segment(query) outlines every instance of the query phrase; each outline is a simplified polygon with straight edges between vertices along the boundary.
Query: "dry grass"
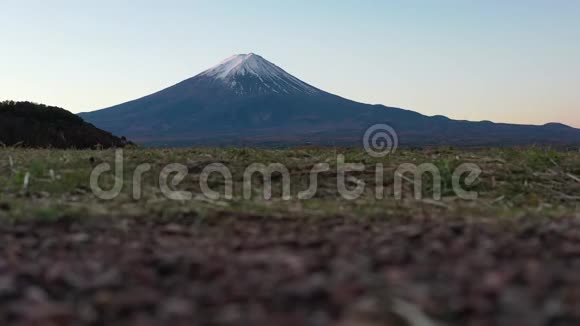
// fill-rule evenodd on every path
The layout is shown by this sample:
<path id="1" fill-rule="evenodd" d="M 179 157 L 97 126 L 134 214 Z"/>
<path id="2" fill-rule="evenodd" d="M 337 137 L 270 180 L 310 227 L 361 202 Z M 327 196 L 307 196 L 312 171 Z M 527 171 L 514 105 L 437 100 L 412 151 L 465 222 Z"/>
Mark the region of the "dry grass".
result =
<path id="1" fill-rule="evenodd" d="M 125 151 L 124 178 L 125 186 L 120 196 L 110 201 L 99 200 L 90 192 L 89 175 L 94 166 L 104 162 L 114 163 L 113 150 L 93 151 L 38 150 L 15 148 L 0 148 L 0 217 L 7 219 L 34 218 L 53 220 L 65 217 L 110 216 L 197 216 L 210 217 L 216 213 L 239 212 L 253 215 L 284 216 L 337 216 L 372 217 L 413 216 L 488 217 L 493 218 L 528 217 L 563 217 L 580 215 L 580 152 L 531 147 L 514 149 L 458 150 L 450 149 L 402 150 L 383 159 L 375 159 L 356 149 L 318 149 L 272 150 L 203 148 L 181 149 L 131 149 Z M 253 163 L 283 163 L 291 173 L 293 195 L 308 187 L 310 170 L 317 163 L 328 163 L 335 169 L 337 153 L 344 155 L 348 163 L 363 163 L 368 167 L 365 171 L 351 174 L 368 185 L 360 199 L 352 201 L 342 200 L 336 189 L 336 172 L 321 173 L 318 193 L 312 200 L 280 200 L 281 178 L 274 181 L 274 200 L 267 201 L 256 195 L 250 200 L 243 200 L 241 193 L 244 168 Z M 394 172 L 401 163 L 433 163 L 440 169 L 443 182 L 443 198 L 440 202 L 429 199 L 433 187 L 425 179 L 423 192 L 426 199 L 416 200 L 412 198 L 412 186 L 406 184 L 404 201 L 395 200 L 392 195 Z M 234 177 L 234 200 L 210 200 L 202 196 L 199 185 L 199 176 L 204 166 L 216 162 L 223 163 L 230 168 Z M 181 163 L 189 167 L 189 175 L 179 188 L 195 193 L 193 200 L 184 202 L 171 201 L 164 197 L 158 188 L 159 171 L 168 163 Z M 483 171 L 478 183 L 470 188 L 480 194 L 476 201 L 460 200 L 451 189 L 451 176 L 454 169 L 462 163 L 476 163 Z M 143 199 L 132 200 L 132 170 L 141 163 L 150 163 L 153 168 L 144 178 Z M 374 195 L 375 181 L 375 166 L 378 162 L 384 165 L 385 199 L 376 199 Z M 223 189 L 223 178 L 213 174 L 209 182 L 214 189 Z M 103 179 L 103 184 L 113 184 L 112 174 Z M 261 192 L 259 179 L 254 190 Z"/>

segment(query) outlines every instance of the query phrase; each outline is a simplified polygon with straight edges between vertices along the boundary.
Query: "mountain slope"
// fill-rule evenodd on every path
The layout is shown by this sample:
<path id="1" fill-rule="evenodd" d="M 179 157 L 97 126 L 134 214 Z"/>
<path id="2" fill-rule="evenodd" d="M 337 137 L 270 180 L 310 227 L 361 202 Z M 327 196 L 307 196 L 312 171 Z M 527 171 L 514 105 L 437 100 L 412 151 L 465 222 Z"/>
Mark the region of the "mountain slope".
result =
<path id="1" fill-rule="evenodd" d="M 126 135 L 138 142 L 159 145 L 240 145 L 278 145 L 310 143 L 324 145 L 334 144 L 351 145 L 358 144 L 366 128 L 377 123 L 388 123 L 396 129 L 402 144 L 413 145 L 443 144 L 454 145 L 498 145 L 543 144 L 566 145 L 580 143 L 580 130 L 557 124 L 534 126 L 499 124 L 480 122 L 455 121 L 440 116 L 428 117 L 415 112 L 389 107 L 359 103 L 325 92 L 298 79 L 260 56 L 253 53 L 233 56 L 194 77 L 151 95 L 106 109 L 80 114 L 83 118 L 99 127 L 117 134 Z"/>
<path id="2" fill-rule="evenodd" d="M 17 102 L 7 101 L 0 103 L 0 141 L 3 145 L 10 146 L 18 144 L 25 147 L 74 148 L 80 149 L 93 148 L 100 146 L 105 148 L 112 147 L 121 147 L 129 143 L 125 140 L 114 136 L 108 132 L 101 130 L 86 122 L 79 117 L 63 109 L 27 102 Z"/>

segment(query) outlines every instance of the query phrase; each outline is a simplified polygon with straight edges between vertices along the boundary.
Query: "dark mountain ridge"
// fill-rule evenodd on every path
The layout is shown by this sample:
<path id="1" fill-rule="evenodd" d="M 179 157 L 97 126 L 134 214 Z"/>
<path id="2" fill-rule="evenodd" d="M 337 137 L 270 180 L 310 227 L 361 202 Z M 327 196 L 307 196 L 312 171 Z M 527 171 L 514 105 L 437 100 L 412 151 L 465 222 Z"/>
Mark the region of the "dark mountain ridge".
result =
<path id="1" fill-rule="evenodd" d="M 108 132 L 101 130 L 86 122 L 80 117 L 61 108 L 28 102 L 0 101 L 0 141 L 3 145 L 10 146 L 18 145 L 23 147 L 68 148 L 86 149 L 100 147 L 106 148 L 111 147 L 121 147 L 130 143 L 125 139 L 117 137 Z"/>

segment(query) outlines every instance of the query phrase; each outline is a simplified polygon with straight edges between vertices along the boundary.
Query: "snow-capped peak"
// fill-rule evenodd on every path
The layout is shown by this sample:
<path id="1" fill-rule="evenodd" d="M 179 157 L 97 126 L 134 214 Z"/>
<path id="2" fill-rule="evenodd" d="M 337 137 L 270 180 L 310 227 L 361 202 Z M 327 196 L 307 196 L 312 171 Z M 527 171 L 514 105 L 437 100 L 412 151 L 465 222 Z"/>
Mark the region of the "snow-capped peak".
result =
<path id="1" fill-rule="evenodd" d="M 273 64 L 271 64 L 261 57 L 253 53 L 247 54 L 240 54 L 229 57 L 216 66 L 213 67 L 203 73 L 203 74 L 221 79 L 225 79 L 233 75 L 244 75 L 247 73 L 258 75 L 269 75 L 274 73 Z"/>
<path id="2" fill-rule="evenodd" d="M 231 87 L 237 94 L 254 93 L 284 93 L 288 94 L 299 93 L 307 93 L 312 94 L 320 91 L 296 78 L 279 67 L 260 56 L 253 53 L 247 54 L 240 54 L 232 56 L 226 59 L 219 64 L 200 74 L 200 76 L 210 77 L 214 79 L 222 81 Z"/>

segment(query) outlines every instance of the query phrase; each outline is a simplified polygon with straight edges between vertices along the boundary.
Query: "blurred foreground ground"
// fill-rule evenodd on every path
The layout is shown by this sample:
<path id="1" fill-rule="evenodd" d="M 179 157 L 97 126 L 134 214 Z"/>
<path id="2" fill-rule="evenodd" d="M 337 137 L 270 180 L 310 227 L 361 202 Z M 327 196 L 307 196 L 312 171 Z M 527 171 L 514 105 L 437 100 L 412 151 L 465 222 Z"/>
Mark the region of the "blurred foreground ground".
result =
<path id="1" fill-rule="evenodd" d="M 383 159 L 370 158 L 361 150 L 310 149 L 279 151 L 245 149 L 125 150 L 124 178 L 127 184 L 120 196 L 112 200 L 96 199 L 89 188 L 89 175 L 94 166 L 104 162 L 113 163 L 114 151 L 64 151 L 0 149 L 0 323 L 7 325 L 329 325 L 580 325 L 580 222 L 580 153 L 535 148 L 464 151 L 449 149 L 402 151 Z M 291 173 L 293 193 L 307 188 L 310 168 L 316 163 L 327 162 L 332 166 L 340 152 L 348 162 L 366 163 L 368 170 L 351 174 L 368 185 L 360 199 L 347 201 L 336 194 L 336 173 L 321 174 L 317 196 L 309 200 L 280 201 L 279 180 L 274 182 L 274 200 L 261 199 L 259 179 L 253 199 L 243 199 L 237 190 L 232 200 L 211 200 L 200 195 L 199 175 L 205 165 L 220 162 L 231 168 L 236 188 L 240 188 L 244 168 L 252 163 L 284 163 Z M 389 196 L 394 171 L 401 163 L 433 163 L 440 169 L 444 184 L 441 202 L 429 198 L 430 186 L 426 179 L 423 200 L 412 199 L 412 187 L 405 185 L 405 200 L 399 201 Z M 165 198 L 158 189 L 158 173 L 167 163 L 183 163 L 191 174 L 177 188 L 195 193 L 193 200 L 177 202 Z M 464 162 L 478 163 L 483 172 L 478 183 L 469 189 L 480 193 L 477 201 L 462 201 L 449 189 L 451 171 Z M 145 182 L 142 200 L 131 199 L 132 169 L 144 161 L 154 167 Z M 386 199 L 377 200 L 373 193 L 376 163 L 384 164 Z M 210 177 L 210 185 L 216 189 L 223 187 L 223 179 Z"/>

